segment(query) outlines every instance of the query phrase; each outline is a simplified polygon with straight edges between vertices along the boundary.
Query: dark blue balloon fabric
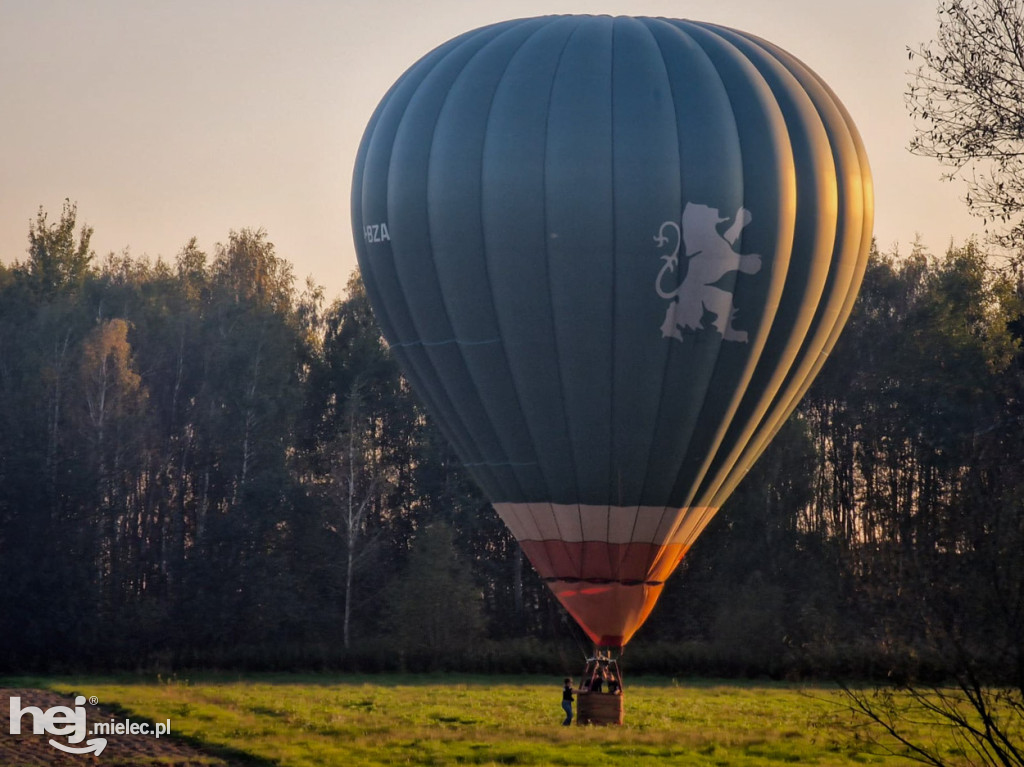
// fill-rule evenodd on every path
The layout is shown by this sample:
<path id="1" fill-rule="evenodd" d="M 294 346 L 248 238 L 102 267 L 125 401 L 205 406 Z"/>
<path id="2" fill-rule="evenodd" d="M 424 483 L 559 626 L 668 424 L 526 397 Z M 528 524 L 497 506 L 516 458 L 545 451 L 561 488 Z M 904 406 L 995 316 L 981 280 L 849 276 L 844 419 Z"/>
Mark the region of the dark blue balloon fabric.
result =
<path id="1" fill-rule="evenodd" d="M 866 155 L 853 123 L 832 91 L 800 61 L 756 36 L 709 24 L 658 18 L 554 16 L 504 22 L 466 33 L 425 55 L 388 91 L 367 127 L 353 174 L 352 217 L 361 272 L 380 325 L 412 384 L 540 572 L 598 643 L 622 645 L 648 613 L 666 577 L 796 405 L 834 345 L 863 276 L 871 234 L 872 190 Z M 592 599 L 579 584 L 609 587 Z"/>

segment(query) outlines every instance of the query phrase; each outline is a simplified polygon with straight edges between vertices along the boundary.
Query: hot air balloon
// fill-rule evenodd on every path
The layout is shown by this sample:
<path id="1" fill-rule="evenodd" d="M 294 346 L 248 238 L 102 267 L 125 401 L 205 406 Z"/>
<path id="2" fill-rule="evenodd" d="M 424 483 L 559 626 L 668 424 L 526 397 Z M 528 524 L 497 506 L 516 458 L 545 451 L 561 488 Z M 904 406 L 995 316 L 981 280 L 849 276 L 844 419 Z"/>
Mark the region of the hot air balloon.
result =
<path id="1" fill-rule="evenodd" d="M 432 51 L 410 67 L 383 98 L 365 131 L 353 174 L 352 217 L 360 269 L 379 324 L 410 382 L 553 593 L 599 648 L 622 648 L 650 613 L 669 575 L 795 407 L 831 351 L 850 311 L 866 265 L 872 222 L 872 186 L 863 145 L 845 108 L 822 80 L 792 55 L 753 35 L 713 24 L 658 18 L 553 16 L 503 22 L 465 33 Z"/>

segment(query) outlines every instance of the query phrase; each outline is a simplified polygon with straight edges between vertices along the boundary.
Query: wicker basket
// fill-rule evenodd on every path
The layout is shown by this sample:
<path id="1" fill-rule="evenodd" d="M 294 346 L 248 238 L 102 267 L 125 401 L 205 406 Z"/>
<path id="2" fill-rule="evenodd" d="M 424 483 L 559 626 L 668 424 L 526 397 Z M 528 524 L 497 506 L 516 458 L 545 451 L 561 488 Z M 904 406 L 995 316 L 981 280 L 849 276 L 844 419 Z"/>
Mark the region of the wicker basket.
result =
<path id="1" fill-rule="evenodd" d="M 581 725 L 591 724 L 598 725 L 623 725 L 623 695 L 619 693 L 613 693 L 577 691 L 577 709 L 576 724 Z"/>

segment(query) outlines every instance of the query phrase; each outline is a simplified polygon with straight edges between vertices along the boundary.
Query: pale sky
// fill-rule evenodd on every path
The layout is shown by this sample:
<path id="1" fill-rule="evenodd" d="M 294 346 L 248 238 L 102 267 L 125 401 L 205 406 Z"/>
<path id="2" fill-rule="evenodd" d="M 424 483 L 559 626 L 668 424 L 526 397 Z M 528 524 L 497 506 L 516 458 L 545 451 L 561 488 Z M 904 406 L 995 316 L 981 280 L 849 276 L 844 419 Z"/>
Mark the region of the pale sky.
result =
<path id="1" fill-rule="evenodd" d="M 716 22 L 764 37 L 798 57 L 827 81 L 849 110 L 863 137 L 872 166 L 876 195 L 875 234 L 881 247 L 908 252 L 916 234 L 933 253 L 982 231 L 981 221 L 967 215 L 960 184 L 940 181 L 941 168 L 934 160 L 911 156 L 906 149 L 913 127 L 903 103 L 910 63 L 905 49 L 935 37 L 937 0 L 671 0 L 166 0 L 0 0 L 0 259 L 7 263 L 26 258 L 28 226 L 41 204 L 57 220 L 65 197 L 78 204 L 79 220 L 94 227 L 93 246 L 99 257 L 112 251 L 172 259 L 193 234 L 208 253 L 234 229 L 265 227 L 279 254 L 293 263 L 300 285 L 309 274 L 335 298 L 356 266 L 349 217 L 349 191 L 356 148 L 371 113 L 394 79 L 426 52 L 461 32 L 504 19 L 560 13 L 662 16 Z"/>

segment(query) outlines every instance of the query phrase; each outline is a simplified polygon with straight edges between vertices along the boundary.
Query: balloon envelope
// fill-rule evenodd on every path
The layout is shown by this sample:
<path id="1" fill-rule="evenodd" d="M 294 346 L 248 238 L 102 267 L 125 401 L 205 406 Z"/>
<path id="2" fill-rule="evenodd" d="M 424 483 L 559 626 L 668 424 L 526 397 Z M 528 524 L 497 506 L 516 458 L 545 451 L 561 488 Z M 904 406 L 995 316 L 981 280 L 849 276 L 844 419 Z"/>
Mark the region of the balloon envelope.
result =
<path id="1" fill-rule="evenodd" d="M 558 16 L 504 22 L 469 32 L 424 55 L 386 94 L 366 129 L 354 172 L 352 214 L 360 270 L 380 325 L 409 379 L 539 573 L 596 644 L 622 647 L 647 617 L 669 574 L 796 405 L 833 346 L 848 316 L 865 267 L 871 233 L 872 191 L 865 151 L 846 110 L 819 77 L 790 55 L 753 35 L 699 22 L 649 18 Z"/>

